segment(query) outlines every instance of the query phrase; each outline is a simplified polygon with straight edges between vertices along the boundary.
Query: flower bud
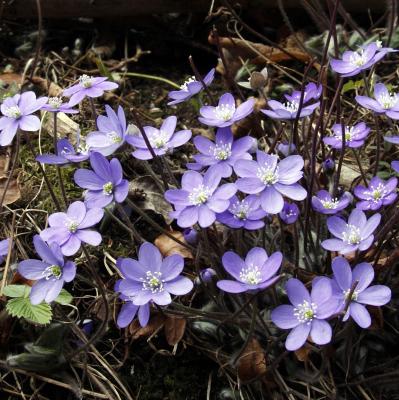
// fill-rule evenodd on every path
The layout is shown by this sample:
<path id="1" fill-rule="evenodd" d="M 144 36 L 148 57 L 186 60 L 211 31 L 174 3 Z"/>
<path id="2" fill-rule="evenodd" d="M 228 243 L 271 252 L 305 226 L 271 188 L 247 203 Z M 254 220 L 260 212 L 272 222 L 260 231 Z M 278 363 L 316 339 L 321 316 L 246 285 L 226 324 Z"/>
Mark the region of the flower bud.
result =
<path id="1" fill-rule="evenodd" d="M 280 217 L 283 222 L 287 224 L 291 224 L 295 223 L 298 218 L 300 214 L 300 212 L 298 206 L 294 203 L 289 203 L 285 202 L 284 205 L 283 209 L 279 214 Z"/>
<path id="2" fill-rule="evenodd" d="M 266 67 L 260 72 L 256 71 L 252 72 L 252 73 L 249 80 L 250 85 L 253 90 L 260 90 L 264 88 L 266 86 L 268 78 L 268 72 Z"/>

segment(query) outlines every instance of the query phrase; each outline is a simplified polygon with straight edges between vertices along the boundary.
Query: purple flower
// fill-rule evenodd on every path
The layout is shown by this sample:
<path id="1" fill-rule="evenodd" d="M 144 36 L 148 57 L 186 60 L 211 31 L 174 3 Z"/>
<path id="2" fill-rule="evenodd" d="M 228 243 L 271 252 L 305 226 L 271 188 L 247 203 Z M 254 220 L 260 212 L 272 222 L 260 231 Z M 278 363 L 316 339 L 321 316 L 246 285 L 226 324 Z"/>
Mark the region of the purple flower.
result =
<path id="1" fill-rule="evenodd" d="M 222 223 L 234 229 L 243 228 L 249 230 L 254 230 L 262 228 L 265 224 L 262 219 L 268 215 L 260 206 L 260 200 L 258 196 L 254 195 L 250 195 L 241 200 L 237 196 L 233 196 L 230 200 L 230 204 L 227 210 L 217 215 L 217 220 Z"/>
<path id="2" fill-rule="evenodd" d="M 128 192 L 128 181 L 123 178 L 123 173 L 121 165 L 118 159 L 114 158 L 109 162 L 101 153 L 93 152 L 90 156 L 90 163 L 93 170 L 83 169 L 79 169 L 75 172 L 74 177 L 76 184 L 83 188 L 88 189 L 85 193 L 85 202 L 88 208 L 98 207 L 101 208 L 105 207 L 113 201 L 120 203 L 126 199 Z"/>
<path id="3" fill-rule="evenodd" d="M 397 173 L 399 173 L 399 161 L 392 161 L 391 166 L 393 170 Z"/>
<path id="4" fill-rule="evenodd" d="M 339 198 L 333 198 L 329 192 L 325 190 L 320 190 L 317 195 L 312 197 L 312 206 L 314 210 L 320 213 L 328 215 L 335 214 L 341 211 L 347 207 L 351 203 L 352 197 L 347 191 Z"/>
<path id="5" fill-rule="evenodd" d="M 41 107 L 41 111 L 42 110 L 49 112 L 56 112 L 54 113 L 62 112 L 68 114 L 75 114 L 79 112 L 79 110 L 73 109 L 69 103 L 63 103 L 61 97 L 48 97 L 48 102 Z"/>
<path id="6" fill-rule="evenodd" d="M 296 148 L 295 144 L 291 143 L 291 145 L 288 144 L 290 143 L 284 142 L 278 144 L 277 149 L 284 157 L 286 157 L 296 152 Z"/>
<path id="7" fill-rule="evenodd" d="M 9 243 L 10 239 L 6 239 L 1 241 L 0 242 L 0 264 L 2 263 L 7 256 L 8 255 L 9 247 Z"/>
<path id="8" fill-rule="evenodd" d="M 302 282 L 294 278 L 289 279 L 286 284 L 286 291 L 289 299 L 292 305 L 281 305 L 274 309 L 271 314 L 272 321 L 281 329 L 292 329 L 288 335 L 285 344 L 286 349 L 290 351 L 294 351 L 300 348 L 306 341 L 309 335 L 314 343 L 321 345 L 327 344 L 331 341 L 332 333 L 331 325 L 325 320 L 335 313 L 338 303 L 336 299 L 332 297 L 332 289 L 330 279 L 323 277 L 314 279 L 312 283 L 312 289 L 310 294 Z"/>
<path id="9" fill-rule="evenodd" d="M 63 95 L 70 98 L 69 104 L 71 107 L 79 103 L 87 96 L 91 98 L 95 98 L 103 95 L 105 90 L 112 90 L 117 88 L 119 84 L 112 82 L 108 82 L 108 77 L 91 77 L 85 74 L 79 77 L 79 83 L 76 84 L 68 88 L 63 91 Z"/>
<path id="10" fill-rule="evenodd" d="M 357 148 L 363 145 L 370 131 L 370 130 L 365 123 L 362 122 L 352 126 L 344 126 L 345 132 L 344 136 L 345 138 L 345 147 Z M 332 127 L 333 135 L 328 137 L 323 138 L 324 143 L 331 146 L 336 149 L 342 149 L 342 124 L 334 124 Z"/>
<path id="11" fill-rule="evenodd" d="M 359 95 L 355 97 L 356 101 L 362 106 L 373 111 L 378 114 L 384 114 L 390 118 L 395 119 L 399 119 L 399 95 L 396 93 L 390 93 L 385 85 L 380 83 L 374 85 L 374 99 L 366 96 L 359 96 Z"/>
<path id="12" fill-rule="evenodd" d="M 183 236 L 186 242 L 193 245 L 197 244 L 198 240 L 198 232 L 194 229 L 190 227 L 183 230 Z"/>
<path id="13" fill-rule="evenodd" d="M 201 117 L 199 117 L 199 121 L 205 125 L 219 127 L 228 127 L 252 113 L 255 102 L 256 101 L 252 98 L 242 103 L 236 108 L 234 97 L 229 93 L 225 93 L 219 98 L 218 106 L 214 107 L 212 106 L 203 106 L 200 110 Z"/>
<path id="14" fill-rule="evenodd" d="M 215 270 L 211 268 L 205 268 L 200 271 L 200 275 L 202 279 L 203 282 L 211 282 L 212 280 L 217 274 Z"/>
<path id="15" fill-rule="evenodd" d="M 233 171 L 232 167 L 237 160 L 242 159 L 252 159 L 251 155 L 248 152 L 252 147 L 256 140 L 248 136 L 233 141 L 233 134 L 229 126 L 225 128 L 220 128 L 217 130 L 215 143 L 203 136 L 196 136 L 193 141 L 196 148 L 201 154 L 194 155 L 193 157 L 196 162 L 187 164 L 187 168 L 194 170 L 200 170 L 205 167 L 217 165 L 221 171 L 222 177 L 227 178 L 231 176 Z"/>
<path id="16" fill-rule="evenodd" d="M 335 163 L 333 159 L 331 158 L 326 158 L 322 163 L 322 167 L 324 172 L 330 174 L 334 171 L 335 167 Z"/>
<path id="17" fill-rule="evenodd" d="M 177 122 L 177 118 L 174 116 L 170 116 L 165 119 L 159 129 L 149 126 L 145 126 L 144 129 L 153 150 L 156 155 L 161 156 L 174 149 L 183 145 L 189 141 L 192 135 L 191 130 L 182 130 L 175 132 Z M 139 131 L 137 135 L 127 135 L 126 140 L 129 144 L 135 147 L 136 149 L 132 154 L 136 159 L 147 160 L 152 159 L 152 155 Z"/>
<path id="18" fill-rule="evenodd" d="M 249 160 L 240 160 L 235 163 L 234 168 L 237 175 L 242 177 L 236 181 L 237 188 L 244 193 L 253 194 L 260 194 L 261 207 L 268 213 L 273 214 L 279 213 L 283 208 L 284 204 L 283 195 L 294 200 L 302 200 L 306 198 L 307 194 L 306 190 L 296 182 L 302 178 L 303 174 L 302 170 L 304 163 L 303 158 L 298 155 L 289 156 L 279 162 L 277 155 L 270 155 L 258 150 L 257 153 L 257 161 Z"/>
<path id="19" fill-rule="evenodd" d="M 187 80 L 180 86 L 180 90 L 170 91 L 168 95 L 171 100 L 167 105 L 172 105 L 180 103 L 185 101 L 189 99 L 203 90 L 203 86 L 201 82 L 196 80 L 194 75 Z M 203 79 L 205 86 L 209 86 L 213 82 L 215 72 L 215 68 L 212 68 Z"/>
<path id="20" fill-rule="evenodd" d="M 2 103 L 0 108 L 3 115 L 0 119 L 0 146 L 8 146 L 12 141 L 18 129 L 25 131 L 36 131 L 40 129 L 40 119 L 36 116 L 30 114 L 32 114 L 40 109 L 47 102 L 47 97 L 42 97 L 37 99 L 35 93 L 30 91 L 21 94 L 17 94 L 12 97 L 7 97 Z"/>
<path id="21" fill-rule="evenodd" d="M 224 269 L 236 280 L 221 280 L 217 282 L 218 288 L 229 293 L 240 293 L 248 291 L 259 290 L 269 287 L 279 279 L 280 275 L 275 276 L 281 265 L 282 261 L 282 252 L 275 252 L 269 257 L 264 249 L 259 247 L 255 247 L 246 254 L 245 261 L 235 253 L 231 251 L 226 252 L 223 256 L 222 261 Z"/>
<path id="22" fill-rule="evenodd" d="M 374 236 L 373 233 L 380 223 L 381 217 L 380 213 L 375 214 L 367 220 L 365 213 L 358 209 L 353 209 L 347 222 L 341 218 L 336 216 L 329 217 L 327 220 L 327 227 L 331 234 L 337 238 L 324 240 L 321 244 L 324 249 L 331 251 L 337 251 L 341 254 L 346 254 L 358 250 L 363 251 L 368 249 L 372 244 L 374 240 Z"/>
<path id="23" fill-rule="evenodd" d="M 337 312 L 344 312 L 345 305 L 348 300 L 349 295 L 355 283 L 358 282 L 352 295 L 350 300 L 349 307 L 343 319 L 345 322 L 351 316 L 360 327 L 365 328 L 371 326 L 371 318 L 369 313 L 364 305 L 381 306 L 387 304 L 391 298 L 391 291 L 387 286 L 379 285 L 369 286 L 374 278 L 374 271 L 372 266 L 368 263 L 364 262 L 356 265 L 352 272 L 348 261 L 343 257 L 336 257 L 332 262 L 332 267 L 334 274 L 332 284 L 333 292 L 333 296 L 338 299 L 339 303 Z"/>
<path id="24" fill-rule="evenodd" d="M 293 91 L 292 95 L 284 94 L 287 102 L 283 103 L 275 100 L 269 100 L 267 105 L 272 109 L 270 110 L 260 110 L 266 115 L 275 119 L 296 119 L 298 114 L 301 95 L 301 91 Z M 307 103 L 312 100 L 318 100 L 322 91 L 322 86 L 310 83 L 304 88 L 304 94 L 303 103 L 300 111 L 299 118 L 302 118 L 311 115 L 316 108 L 320 105 L 320 101 L 310 104 Z"/>
<path id="25" fill-rule="evenodd" d="M 291 203 L 285 202 L 282 210 L 279 214 L 280 217 L 283 222 L 287 224 L 292 224 L 296 222 L 300 214 L 300 211 L 298 207 L 295 203 Z"/>
<path id="26" fill-rule="evenodd" d="M 330 61 L 333 71 L 339 73 L 343 77 L 350 77 L 356 75 L 362 71 L 370 68 L 386 55 L 392 49 L 382 48 L 380 42 L 373 42 L 369 44 L 361 46 L 357 51 L 345 51 L 342 56 L 342 60 L 337 59 L 333 59 Z"/>
<path id="27" fill-rule="evenodd" d="M 85 145 L 84 147 L 78 146 L 76 151 L 74 146 L 70 143 L 68 139 L 59 139 L 57 142 L 57 154 L 49 154 L 37 155 L 36 160 L 44 164 L 57 165 L 65 165 L 71 163 L 77 163 L 85 161 L 89 158 L 89 150 Z"/>
<path id="28" fill-rule="evenodd" d="M 97 123 L 98 131 L 94 131 L 88 134 L 86 141 L 87 145 L 94 151 L 98 152 L 105 156 L 108 156 L 114 153 L 125 141 L 125 137 L 127 133 L 127 127 L 125 115 L 123 108 L 120 106 L 118 107 L 117 114 L 109 105 L 105 105 L 106 112 L 107 116 L 100 115 L 97 119 Z"/>
<path id="29" fill-rule="evenodd" d="M 119 263 L 119 267 L 124 277 L 118 285 L 118 291 L 129 298 L 134 305 L 139 306 L 143 306 L 147 304 L 151 301 L 161 306 L 167 305 L 172 302 L 171 295 L 184 295 L 190 292 L 193 288 L 193 284 L 190 279 L 181 276 L 184 266 L 184 258 L 176 253 L 163 259 L 160 252 L 157 247 L 150 243 L 146 242 L 141 245 L 139 251 L 138 260 L 127 258 L 122 259 Z"/>
<path id="30" fill-rule="evenodd" d="M 190 227 L 197 223 L 203 228 L 210 226 L 216 219 L 216 213 L 223 213 L 230 205 L 229 199 L 236 193 L 237 189 L 235 185 L 231 183 L 224 184 L 218 187 L 221 180 L 221 174 L 216 170 L 209 169 L 204 176 L 195 171 L 189 171 L 185 172 L 182 178 L 182 189 L 171 189 L 165 192 L 165 197 L 168 202 L 174 204 L 176 211 L 171 213 L 171 217 L 176 218 L 179 226 L 183 228 Z"/>
<path id="31" fill-rule="evenodd" d="M 394 176 L 387 181 L 385 181 L 376 176 L 372 178 L 369 184 L 369 187 L 365 187 L 361 185 L 356 186 L 354 189 L 354 195 L 362 200 L 356 204 L 356 208 L 363 210 L 371 210 L 375 211 L 382 207 L 393 203 L 397 196 L 396 192 L 398 180 Z"/>
<path id="32" fill-rule="evenodd" d="M 48 220 L 50 227 L 44 230 L 40 233 L 40 237 L 47 242 L 55 242 L 60 246 L 62 254 L 66 256 L 71 256 L 77 253 L 80 247 L 82 242 L 87 243 L 94 246 L 98 246 L 101 242 L 101 235 L 97 232 L 93 230 L 87 229 L 97 224 L 102 219 L 104 212 L 101 208 L 92 208 L 88 210 L 83 202 L 77 200 L 69 206 L 66 213 L 60 212 L 54 213 L 49 216 Z"/>
<path id="33" fill-rule="evenodd" d="M 36 281 L 31 290 L 30 295 L 30 300 L 32 304 L 39 304 L 43 301 L 50 303 L 57 298 L 65 282 L 69 282 L 74 279 L 76 272 L 76 266 L 74 262 L 70 261 L 65 261 L 62 253 L 59 244 L 53 242 L 48 245 L 41 239 L 39 235 L 35 235 L 33 239 L 34 245 L 36 252 L 40 257 L 42 261 L 35 259 L 30 259 L 20 262 L 18 266 L 18 271 L 24 278 Z"/>

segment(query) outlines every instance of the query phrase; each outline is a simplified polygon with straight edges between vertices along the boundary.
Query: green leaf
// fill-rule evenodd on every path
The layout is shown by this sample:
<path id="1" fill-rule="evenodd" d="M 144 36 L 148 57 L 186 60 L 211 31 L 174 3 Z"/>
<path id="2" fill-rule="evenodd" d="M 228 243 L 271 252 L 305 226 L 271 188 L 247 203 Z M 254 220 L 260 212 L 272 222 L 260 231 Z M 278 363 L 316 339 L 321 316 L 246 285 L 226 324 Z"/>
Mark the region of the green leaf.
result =
<path id="1" fill-rule="evenodd" d="M 64 289 L 63 288 L 58 296 L 54 301 L 62 305 L 66 305 L 71 303 L 73 299 L 73 297 L 69 292 Z"/>
<path id="2" fill-rule="evenodd" d="M 113 79 L 113 78 L 110 72 L 106 66 L 105 66 L 100 57 L 95 57 L 94 60 L 100 72 L 101 77 L 102 76 L 105 76 L 112 81 Z"/>
<path id="3" fill-rule="evenodd" d="M 343 85 L 342 94 L 346 93 L 346 92 L 358 89 L 364 87 L 364 80 L 363 79 L 356 81 L 350 80 L 346 83 Z"/>
<path id="4" fill-rule="evenodd" d="M 50 322 L 52 317 L 52 311 L 50 305 L 44 302 L 40 304 L 36 305 L 32 305 L 29 298 L 14 298 L 8 301 L 6 307 L 7 312 L 12 316 L 20 318 L 24 318 L 38 324 L 46 324 Z"/>
<path id="5" fill-rule="evenodd" d="M 20 285 L 12 285 L 5 286 L 2 293 L 8 297 L 19 298 L 23 298 L 28 297 L 31 289 L 31 287 L 26 285 Z"/>

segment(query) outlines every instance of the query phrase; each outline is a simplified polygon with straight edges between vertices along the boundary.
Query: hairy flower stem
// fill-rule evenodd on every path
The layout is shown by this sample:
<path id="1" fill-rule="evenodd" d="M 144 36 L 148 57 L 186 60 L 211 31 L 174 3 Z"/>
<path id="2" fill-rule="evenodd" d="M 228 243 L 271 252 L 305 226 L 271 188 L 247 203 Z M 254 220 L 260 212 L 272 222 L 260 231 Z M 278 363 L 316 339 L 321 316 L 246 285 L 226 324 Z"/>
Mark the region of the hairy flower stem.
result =
<path id="1" fill-rule="evenodd" d="M 16 139 L 15 144 L 14 153 L 11 165 L 11 169 L 8 171 L 8 175 L 3 191 L 0 201 L 0 212 L 2 211 L 3 207 L 3 205 L 10 183 L 15 171 L 17 165 L 20 147 L 20 132 L 18 131 L 16 135 Z"/>
<path id="2" fill-rule="evenodd" d="M 24 132 L 27 144 L 30 151 L 34 160 L 35 160 L 44 179 L 48 189 L 51 197 L 54 203 L 57 210 L 57 211 L 61 211 L 62 209 L 58 200 L 55 194 L 52 186 L 44 169 L 42 165 L 39 161 L 36 160 L 36 154 L 35 152 L 29 136 L 28 132 Z"/>
<path id="3" fill-rule="evenodd" d="M 146 134 L 137 112 L 135 109 L 131 109 L 136 126 L 138 127 L 146 145 L 150 153 L 160 172 L 164 187 L 165 191 L 169 189 L 168 181 L 161 161 L 159 157 L 156 155 Z"/>
<path id="4" fill-rule="evenodd" d="M 360 171 L 363 181 L 366 186 L 368 186 L 368 185 L 367 181 L 366 176 L 362 167 L 358 152 L 353 148 L 352 147 L 352 151 L 354 155 Z"/>
<path id="5" fill-rule="evenodd" d="M 170 182 L 177 188 L 181 187 L 180 186 L 177 180 L 174 175 L 172 170 L 169 164 L 168 159 L 164 156 L 160 156 L 161 161 L 167 172 L 170 179 Z"/>
<path id="6" fill-rule="evenodd" d="M 137 231 L 134 226 L 130 220 L 129 216 L 128 216 L 123 207 L 121 204 L 117 203 L 116 205 L 118 210 L 126 224 L 128 228 L 132 234 L 134 238 L 137 242 L 141 243 L 145 242 L 145 241 Z"/>
<path id="7" fill-rule="evenodd" d="M 106 333 L 109 317 L 109 305 L 106 291 L 105 286 L 103 282 L 91 260 L 90 255 L 83 243 L 82 244 L 82 249 L 87 261 L 87 265 L 90 273 L 94 279 L 103 301 L 103 306 L 105 314 L 98 329 L 83 346 L 79 347 L 66 356 L 66 360 L 71 360 L 81 353 L 85 351 L 92 345 L 100 339 Z"/>
<path id="8" fill-rule="evenodd" d="M 58 179 L 61 192 L 65 206 L 67 206 L 68 202 L 67 198 L 64 184 L 62 176 L 61 168 L 58 164 L 56 167 L 57 171 Z M 54 128 L 53 136 L 54 154 L 58 156 L 57 145 L 58 136 L 57 131 L 57 119 L 58 113 L 54 111 L 53 116 L 53 130 Z"/>
<path id="9" fill-rule="evenodd" d="M 190 55 L 188 59 L 189 59 L 189 62 L 192 69 L 195 77 L 197 81 L 201 82 L 202 85 L 204 90 L 206 93 L 209 99 L 211 104 L 215 104 L 215 101 L 208 87 L 205 83 L 195 64 L 192 56 Z"/>
<path id="10" fill-rule="evenodd" d="M 181 241 L 175 237 L 168 231 L 162 227 L 154 221 L 139 207 L 130 200 L 131 199 L 126 198 L 126 203 L 138 214 L 155 229 L 159 232 L 164 234 L 177 243 L 192 251 L 195 249 L 190 245 Z"/>

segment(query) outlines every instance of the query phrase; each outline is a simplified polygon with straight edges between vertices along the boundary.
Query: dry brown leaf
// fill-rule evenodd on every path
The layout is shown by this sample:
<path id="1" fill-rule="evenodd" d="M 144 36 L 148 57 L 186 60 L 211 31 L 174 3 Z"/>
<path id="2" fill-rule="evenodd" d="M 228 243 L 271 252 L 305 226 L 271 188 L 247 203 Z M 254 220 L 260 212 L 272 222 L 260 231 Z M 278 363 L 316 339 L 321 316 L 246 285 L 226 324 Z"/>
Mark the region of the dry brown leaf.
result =
<path id="1" fill-rule="evenodd" d="M 374 331 L 383 329 L 384 321 L 382 311 L 380 307 L 374 306 L 367 306 L 367 308 L 371 316 L 371 320 L 372 322 L 369 328 L 367 328 Z"/>
<path id="2" fill-rule="evenodd" d="M 74 145 L 76 144 L 76 140 L 77 136 L 76 134 L 80 126 L 68 116 L 61 112 L 57 112 L 57 133 L 59 137 L 64 138 L 68 138 L 70 142 Z M 53 113 L 47 113 L 43 121 L 42 125 L 42 129 L 52 137 L 54 133 L 54 117 Z M 42 115 L 43 117 L 44 112 L 43 110 Z"/>
<path id="3" fill-rule="evenodd" d="M 309 357 L 309 355 L 311 352 L 311 347 L 305 343 L 302 347 L 294 352 L 298 360 L 302 362 L 308 361 Z"/>
<path id="4" fill-rule="evenodd" d="M 164 257 L 174 254 L 178 254 L 185 258 L 193 259 L 194 258 L 190 250 L 172 239 L 164 234 L 157 237 L 154 243 L 158 248 Z M 186 243 L 186 242 L 182 233 L 178 231 L 173 231 L 169 233 L 181 242 Z"/>
<path id="5" fill-rule="evenodd" d="M 251 381 L 263 375 L 267 372 L 266 361 L 265 355 L 262 347 L 258 341 L 254 338 L 250 340 L 250 341 L 242 354 L 239 359 L 237 365 L 237 370 L 238 376 L 243 383 Z"/>
<path id="6" fill-rule="evenodd" d="M 130 324 L 128 329 L 130 334 L 132 335 L 132 340 L 136 340 L 143 337 L 147 338 L 151 336 L 154 332 L 161 328 L 164 323 L 165 317 L 160 314 L 156 314 L 150 318 L 149 323 L 145 327 L 141 327 L 138 320 L 136 319 Z"/>
<path id="7" fill-rule="evenodd" d="M 9 72 L 11 73 L 8 73 L 0 74 L 0 81 L 4 84 L 9 85 L 13 83 L 20 84 L 22 79 L 22 75 Z"/>
<path id="8" fill-rule="evenodd" d="M 18 179 L 18 177 L 13 177 L 11 179 L 4 198 L 3 204 L 6 205 L 12 204 L 19 200 L 21 197 L 20 187 Z M 7 178 L 3 176 L 4 177 L 0 177 L 0 200 L 3 196 L 3 194 L 6 186 Z"/>
<path id="9" fill-rule="evenodd" d="M 180 342 L 180 341 L 184 335 L 186 326 L 186 320 L 183 318 L 172 316 L 167 316 L 165 323 L 164 328 L 166 339 L 169 345 L 173 346 Z"/>

